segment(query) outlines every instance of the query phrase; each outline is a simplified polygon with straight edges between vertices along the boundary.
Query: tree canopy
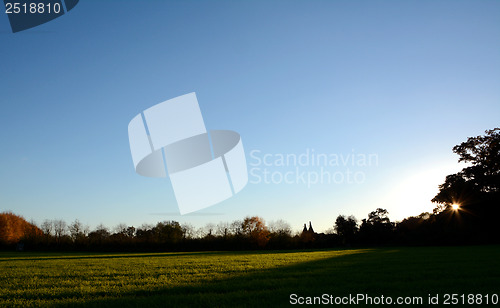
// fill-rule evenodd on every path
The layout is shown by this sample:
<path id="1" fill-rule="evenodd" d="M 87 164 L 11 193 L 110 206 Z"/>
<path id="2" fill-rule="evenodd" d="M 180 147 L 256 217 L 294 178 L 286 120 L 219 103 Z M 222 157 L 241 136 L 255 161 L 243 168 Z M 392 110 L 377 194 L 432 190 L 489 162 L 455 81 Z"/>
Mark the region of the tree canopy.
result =
<path id="1" fill-rule="evenodd" d="M 471 164 L 464 168 L 458 173 L 447 176 L 445 182 L 439 186 L 439 192 L 431 201 L 441 204 L 450 205 L 454 203 L 468 203 L 471 199 L 484 198 L 495 198 L 498 202 L 498 195 L 500 191 L 500 128 L 496 128 L 491 130 L 486 130 L 484 136 L 470 137 L 464 142 L 454 147 L 452 151 L 460 156 L 458 161 Z"/>
<path id="2" fill-rule="evenodd" d="M 496 226 L 500 213 L 500 127 L 485 131 L 485 136 L 470 137 L 464 142 L 452 148 L 453 152 L 459 155 L 459 162 L 469 163 L 460 172 L 447 176 L 444 183 L 439 186 L 439 193 L 431 200 L 439 205 L 434 211 L 436 221 L 442 229 L 446 229 L 448 233 L 463 237 L 476 238 L 486 242 L 497 237 L 499 230 Z"/>

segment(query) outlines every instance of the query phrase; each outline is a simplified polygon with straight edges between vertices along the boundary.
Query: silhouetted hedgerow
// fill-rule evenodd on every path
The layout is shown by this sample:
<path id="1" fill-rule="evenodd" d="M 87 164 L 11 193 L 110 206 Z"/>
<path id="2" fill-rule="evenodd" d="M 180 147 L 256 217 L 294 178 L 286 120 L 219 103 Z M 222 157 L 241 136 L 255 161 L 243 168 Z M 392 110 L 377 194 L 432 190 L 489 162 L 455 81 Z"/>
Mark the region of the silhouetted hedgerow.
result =
<path id="1" fill-rule="evenodd" d="M 120 225 L 112 232 L 106 226 L 100 225 L 92 232 L 77 220 L 68 225 L 63 220 L 46 220 L 39 227 L 10 212 L 0 213 L 0 247 L 6 249 L 54 250 L 107 251 L 168 251 L 278 249 L 295 249 L 393 245 L 448 245 L 500 243 L 500 229 L 497 224 L 500 217 L 500 128 L 486 131 L 484 136 L 471 137 L 466 141 L 454 147 L 453 151 L 460 156 L 459 161 L 468 162 L 468 166 L 458 173 L 447 176 L 445 182 L 439 186 L 439 191 L 432 201 L 438 204 L 432 213 L 423 213 L 415 217 L 409 217 L 400 222 L 392 222 L 386 209 L 379 208 L 369 213 L 367 218 L 358 223 L 356 217 L 340 215 L 332 222 L 334 231 L 327 233 L 316 233 L 309 221 L 309 229 L 305 224 L 302 233 L 293 234 L 290 225 L 282 220 L 268 224 L 259 216 L 247 217 L 240 221 L 215 225 L 208 224 L 204 229 L 196 230 L 192 227 L 175 221 L 159 222 L 155 225 L 144 225 L 139 227 Z"/>

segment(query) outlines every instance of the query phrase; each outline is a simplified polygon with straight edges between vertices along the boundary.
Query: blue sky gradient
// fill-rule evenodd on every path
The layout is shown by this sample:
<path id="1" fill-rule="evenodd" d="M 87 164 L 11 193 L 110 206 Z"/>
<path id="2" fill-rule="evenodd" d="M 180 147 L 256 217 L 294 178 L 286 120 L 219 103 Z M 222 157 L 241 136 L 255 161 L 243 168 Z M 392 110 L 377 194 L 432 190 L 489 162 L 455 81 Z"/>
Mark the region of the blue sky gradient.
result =
<path id="1" fill-rule="evenodd" d="M 197 226 L 259 215 L 269 221 L 284 219 L 297 229 L 310 220 L 319 232 L 331 228 L 338 214 L 353 214 L 360 220 L 377 207 L 387 208 L 393 221 L 433 208 L 429 201 L 446 175 L 461 168 L 450 148 L 468 138 L 500 125 L 500 1 L 107 1 L 81 1 L 70 13 L 38 27 L 12 35 L 5 13 L 0 19 L 0 48 L 2 56 L 0 91 L 0 211 L 9 210 L 40 223 L 45 219 L 60 218 L 70 222 L 77 218 L 92 227 L 100 223 L 112 227 L 121 222 L 134 226 L 165 220 L 175 220 Z M 253 150 L 274 154 L 303 153 L 309 150 L 330 154 L 378 154 L 378 165 L 357 168 L 366 175 L 364 183 L 354 184 L 250 184 L 235 197 L 191 215 L 179 216 L 170 180 L 141 177 L 135 174 L 128 145 L 127 124 L 136 114 L 157 103 L 190 92 L 196 92 L 207 129 L 231 129 L 241 134 L 248 161 Z M 268 167 L 271 172 L 285 172 L 284 167 Z M 318 171 L 313 167 L 304 167 L 303 171 Z"/>

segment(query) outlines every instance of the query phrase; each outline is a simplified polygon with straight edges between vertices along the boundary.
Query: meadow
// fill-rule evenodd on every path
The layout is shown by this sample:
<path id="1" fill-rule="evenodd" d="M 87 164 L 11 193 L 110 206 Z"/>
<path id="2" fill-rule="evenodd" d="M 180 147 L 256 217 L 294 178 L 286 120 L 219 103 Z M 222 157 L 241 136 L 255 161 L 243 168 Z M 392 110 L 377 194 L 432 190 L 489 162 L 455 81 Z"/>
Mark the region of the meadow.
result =
<path id="1" fill-rule="evenodd" d="M 500 294 L 500 246 L 466 246 L 462 247 L 420 247 L 300 251 L 195 252 L 163 253 L 139 253 L 129 254 L 0 252 L 0 306 L 104 307 L 277 307 L 290 305 L 290 294 L 296 294 L 305 301 L 309 297 L 320 297 L 325 294 L 342 297 L 358 294 L 365 294 L 375 297 L 422 297 L 425 305 L 429 296 L 439 295 L 441 305 L 446 294 L 478 294 L 487 295 Z"/>

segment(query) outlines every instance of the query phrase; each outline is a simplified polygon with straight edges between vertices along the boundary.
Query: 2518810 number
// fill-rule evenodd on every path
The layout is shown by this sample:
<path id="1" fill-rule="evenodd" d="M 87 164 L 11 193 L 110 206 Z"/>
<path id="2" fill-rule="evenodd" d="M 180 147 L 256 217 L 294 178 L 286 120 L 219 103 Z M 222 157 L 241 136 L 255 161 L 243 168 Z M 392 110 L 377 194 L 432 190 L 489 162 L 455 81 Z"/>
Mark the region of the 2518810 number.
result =
<path id="1" fill-rule="evenodd" d="M 42 3 L 9 3 L 8 1 L 5 5 L 6 10 L 5 13 L 8 14 L 50 14 L 52 13 L 57 14 L 61 12 L 61 3 L 46 3 L 48 4 Z"/>
<path id="2" fill-rule="evenodd" d="M 487 295 L 477 294 L 444 294 L 444 300 L 443 304 L 449 304 L 454 305 L 458 304 L 465 305 L 463 304 L 476 305 L 487 305 L 491 304 L 496 305 L 499 303 L 499 298 L 498 294 Z"/>

